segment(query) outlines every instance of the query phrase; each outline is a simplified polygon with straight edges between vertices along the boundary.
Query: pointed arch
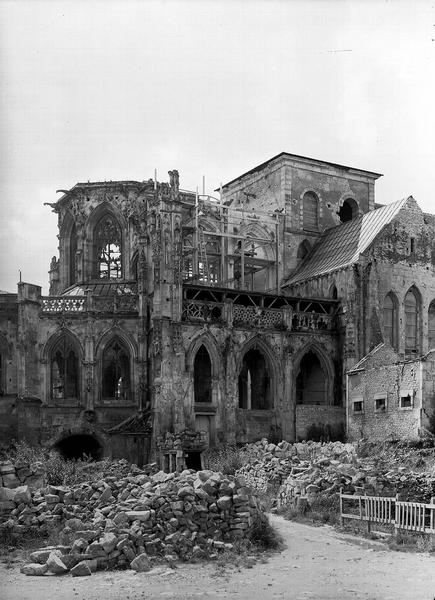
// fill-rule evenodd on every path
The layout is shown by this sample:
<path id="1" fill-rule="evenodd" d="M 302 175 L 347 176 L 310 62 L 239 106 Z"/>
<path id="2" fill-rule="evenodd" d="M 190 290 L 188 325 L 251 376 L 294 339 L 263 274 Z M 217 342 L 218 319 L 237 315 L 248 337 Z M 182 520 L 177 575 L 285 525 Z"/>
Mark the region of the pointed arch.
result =
<path id="1" fill-rule="evenodd" d="M 125 233 L 127 230 L 127 224 L 124 217 L 120 211 L 109 202 L 104 202 L 92 211 L 85 224 L 86 236 L 88 240 L 91 240 L 91 245 L 89 249 L 91 261 L 91 277 L 98 279 L 120 279 L 125 276 L 126 265 Z"/>
<path id="2" fill-rule="evenodd" d="M 60 263 L 60 276 L 62 290 L 76 283 L 77 275 L 76 255 L 78 248 L 78 243 L 76 223 L 72 214 L 68 211 L 66 211 L 59 233 Z"/>
<path id="3" fill-rule="evenodd" d="M 329 289 L 329 298 L 333 299 L 337 299 L 338 297 L 338 291 L 336 286 L 335 283 L 332 283 Z"/>
<path id="4" fill-rule="evenodd" d="M 101 399 L 106 401 L 126 403 L 134 403 L 135 399 L 134 370 L 134 364 L 137 357 L 137 347 L 135 343 L 128 334 L 117 326 L 114 326 L 104 333 L 97 344 L 96 353 L 99 374 Z"/>
<path id="5" fill-rule="evenodd" d="M 384 297 L 383 308 L 383 323 L 384 341 L 388 342 L 393 348 L 397 349 L 398 343 L 398 303 L 397 296 L 391 291 Z"/>
<path id="6" fill-rule="evenodd" d="M 194 403 L 200 403 L 204 402 L 209 403 L 212 401 L 212 388 L 211 365 L 210 355 L 204 345 L 202 344 L 196 353 L 194 361 Z"/>
<path id="7" fill-rule="evenodd" d="M 420 325 L 421 313 L 421 295 L 418 289 L 414 284 L 408 290 L 404 298 L 405 330 L 405 356 L 409 358 L 416 356 L 421 351 L 420 340 L 420 333 L 421 329 Z"/>
<path id="8" fill-rule="evenodd" d="M 294 388 L 296 391 L 296 402 L 302 404 L 322 404 L 329 405 L 333 404 L 332 394 L 334 387 L 334 367 L 330 358 L 324 351 L 319 344 L 314 341 L 310 341 L 300 349 L 295 357 L 293 370 L 294 378 Z"/>
<path id="9" fill-rule="evenodd" d="M 96 355 L 97 359 L 100 359 L 105 346 L 110 342 L 112 338 L 118 338 L 126 345 L 133 360 L 136 360 L 137 356 L 137 345 L 134 339 L 126 332 L 117 325 L 114 325 L 108 329 L 104 332 L 102 334 L 98 340 L 96 346 Z"/>
<path id="10" fill-rule="evenodd" d="M 213 335 L 209 331 L 205 332 L 201 332 L 192 340 L 186 353 L 186 366 L 189 372 L 193 375 L 194 371 L 194 363 L 196 355 L 201 346 L 204 346 L 210 358 L 211 364 L 211 378 L 217 380 L 219 377 L 221 366 L 221 354 L 218 347 L 217 342 Z"/>
<path id="11" fill-rule="evenodd" d="M 83 349 L 78 339 L 70 330 L 62 329 L 53 334 L 46 343 L 43 349 L 43 358 L 48 367 L 47 378 L 48 385 L 47 388 L 49 400 L 56 401 L 75 400 L 79 400 L 81 395 L 81 365 L 83 354 Z"/>
<path id="12" fill-rule="evenodd" d="M 273 409 L 274 403 L 277 375 L 276 357 L 267 343 L 258 336 L 253 336 L 243 347 L 239 355 L 237 362 L 238 392 L 238 403 L 240 409 L 263 410 Z"/>

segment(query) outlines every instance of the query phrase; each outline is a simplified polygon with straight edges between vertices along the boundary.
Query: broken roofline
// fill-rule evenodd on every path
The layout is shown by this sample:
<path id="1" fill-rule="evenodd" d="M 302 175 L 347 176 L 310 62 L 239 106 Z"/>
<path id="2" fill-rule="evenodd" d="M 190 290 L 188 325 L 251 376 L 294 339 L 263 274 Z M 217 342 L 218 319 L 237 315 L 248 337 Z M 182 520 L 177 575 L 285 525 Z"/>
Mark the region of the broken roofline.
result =
<path id="1" fill-rule="evenodd" d="M 263 163 L 240 175 L 224 185 L 222 185 L 222 189 L 227 187 L 246 176 L 254 173 L 260 171 L 272 162 L 280 158 L 285 157 L 298 161 L 308 161 L 330 166 L 341 169 L 371 176 L 371 178 L 376 179 L 383 176 L 383 174 L 338 164 L 318 159 L 293 154 L 286 152 L 281 152 Z M 218 188 L 213 191 L 219 191 L 221 188 Z"/>

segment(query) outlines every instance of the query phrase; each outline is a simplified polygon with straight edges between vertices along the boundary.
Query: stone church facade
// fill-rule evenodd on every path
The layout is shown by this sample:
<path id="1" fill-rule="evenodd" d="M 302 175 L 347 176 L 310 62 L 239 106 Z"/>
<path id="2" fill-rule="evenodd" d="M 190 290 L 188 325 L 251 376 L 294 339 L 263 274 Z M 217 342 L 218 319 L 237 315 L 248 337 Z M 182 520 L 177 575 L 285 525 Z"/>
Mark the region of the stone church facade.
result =
<path id="1" fill-rule="evenodd" d="M 282 153 L 220 188 L 219 200 L 180 189 L 178 171 L 169 171 L 169 182 L 133 181 L 78 183 L 49 206 L 58 216 L 59 255 L 50 262 L 50 296 L 42 296 L 41 287 L 20 281 L 17 294 L 0 292 L 0 436 L 4 442 L 16 438 L 56 448 L 68 456 L 124 456 L 140 464 L 157 459 L 167 470 L 181 464 L 200 466 L 202 452 L 212 446 L 267 438 L 292 440 L 356 435 L 367 411 L 355 411 L 348 384 L 352 368 L 376 347 L 384 343 L 394 354 L 393 364 L 419 360 L 435 343 L 434 218 L 422 212 L 412 197 L 381 208 L 375 204 L 374 186 L 379 174 L 294 155 Z M 432 398 L 429 391 L 415 407 L 417 421 L 415 436 L 429 428 Z M 359 389 L 358 398 L 368 406 L 373 399 Z M 373 424 L 368 419 L 364 435 L 369 435 Z"/>

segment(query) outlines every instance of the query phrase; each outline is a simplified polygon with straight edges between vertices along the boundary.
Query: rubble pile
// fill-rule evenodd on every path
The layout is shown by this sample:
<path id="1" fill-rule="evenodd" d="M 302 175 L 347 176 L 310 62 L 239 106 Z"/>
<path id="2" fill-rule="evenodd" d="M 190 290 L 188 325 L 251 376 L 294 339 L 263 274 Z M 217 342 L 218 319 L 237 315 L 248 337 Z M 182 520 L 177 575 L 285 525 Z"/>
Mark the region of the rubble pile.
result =
<path id="1" fill-rule="evenodd" d="M 428 468 L 427 461 L 435 459 L 435 449 L 423 450 L 398 448 L 393 445 L 374 446 L 368 455 L 359 455 L 358 445 L 338 442 L 323 443 L 310 441 L 291 444 L 287 442 L 271 444 L 264 439 L 245 447 L 246 457 L 245 465 L 236 472 L 244 475 L 249 486 L 258 492 L 265 492 L 271 485 L 280 486 L 276 498 L 278 506 L 286 506 L 311 505 L 319 495 L 331 496 L 339 492 L 340 488 L 346 493 L 392 496 L 398 494 L 402 500 L 409 501 L 429 502 L 435 494 L 435 469 Z"/>
<path id="2" fill-rule="evenodd" d="M 45 472 L 43 462 L 35 462 L 30 464 L 17 462 L 16 464 L 10 461 L 0 462 L 0 487 L 12 489 L 21 486 L 27 486 L 31 489 L 37 489 L 44 486 L 45 482 Z"/>
<path id="3" fill-rule="evenodd" d="M 32 562 L 22 568 L 22 573 L 38 575 L 70 572 L 74 575 L 88 575 L 96 569 L 130 568 L 139 571 L 149 570 L 154 563 L 163 559 L 168 563 L 195 558 L 213 558 L 218 550 L 231 548 L 233 540 L 247 536 L 256 523 L 265 519 L 257 499 L 249 492 L 243 477 L 226 476 L 210 471 L 195 472 L 186 470 L 180 473 L 127 476 L 123 478 L 109 477 L 94 483 L 83 483 L 74 487 L 49 486 L 32 494 L 26 485 L 14 490 L 2 488 L 0 493 L 9 497 L 8 502 L 15 505 L 12 510 L 3 508 L 1 528 L 9 530 L 12 535 L 20 535 L 32 529 L 51 531 L 62 527 L 59 536 L 60 546 L 43 548 L 31 554 Z"/>
<path id="4" fill-rule="evenodd" d="M 292 474 L 303 473 L 312 465 L 322 466 L 327 461 L 333 461 L 332 465 L 354 463 L 356 459 L 355 447 L 351 444 L 344 444 L 340 442 L 334 442 L 326 444 L 315 442 L 302 442 L 293 444 L 283 441 L 277 444 L 269 443 L 265 438 L 255 443 L 246 445 L 244 449 L 246 453 L 246 463 L 237 473 L 243 475 L 251 488 L 259 492 L 265 492 L 270 484 L 281 485 Z"/>

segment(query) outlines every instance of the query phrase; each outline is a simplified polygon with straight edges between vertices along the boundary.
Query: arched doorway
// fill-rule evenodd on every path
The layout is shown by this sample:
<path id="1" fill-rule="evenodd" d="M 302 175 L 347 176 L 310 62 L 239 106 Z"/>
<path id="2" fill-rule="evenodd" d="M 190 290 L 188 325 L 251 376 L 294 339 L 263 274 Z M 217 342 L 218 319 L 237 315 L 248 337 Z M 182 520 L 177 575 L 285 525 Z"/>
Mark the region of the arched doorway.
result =
<path id="1" fill-rule="evenodd" d="M 271 404 L 271 392 L 270 377 L 265 358 L 261 351 L 254 347 L 246 353 L 244 357 L 238 380 L 239 402 L 239 408 L 257 410 L 266 410 L 270 408 Z"/>
<path id="2" fill-rule="evenodd" d="M 300 363 L 299 370 L 296 380 L 296 400 L 297 404 L 314 405 L 323 405 L 327 404 L 327 379 L 317 354 L 310 350 L 302 359 Z"/>
<path id="3" fill-rule="evenodd" d="M 87 457 L 90 457 L 95 460 L 99 460 L 102 456 L 102 447 L 99 441 L 92 434 L 74 434 L 63 438 L 55 444 L 54 448 L 56 449 L 63 458 L 70 460 L 75 459 L 75 460 Z"/>

